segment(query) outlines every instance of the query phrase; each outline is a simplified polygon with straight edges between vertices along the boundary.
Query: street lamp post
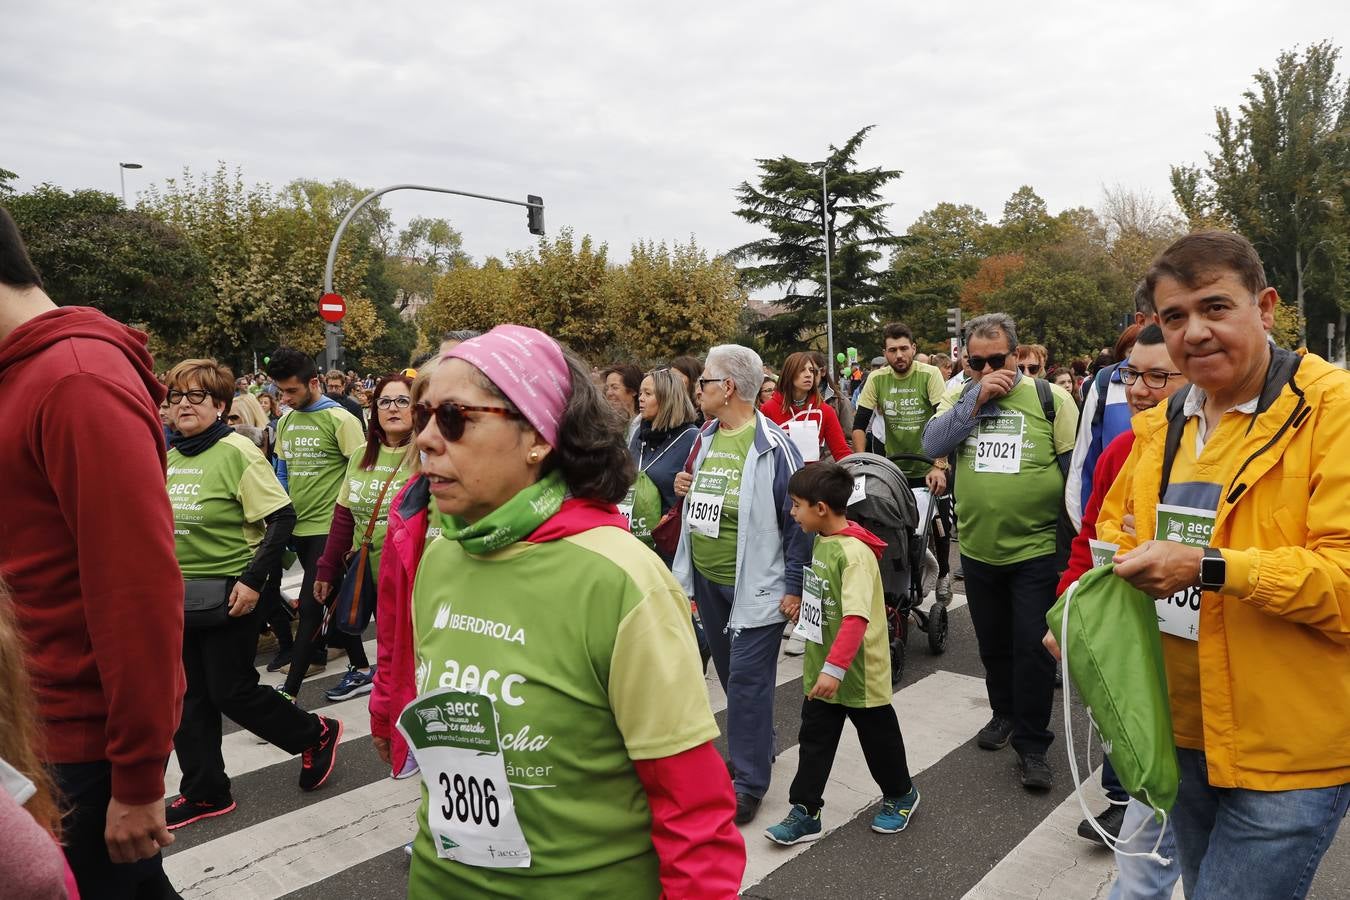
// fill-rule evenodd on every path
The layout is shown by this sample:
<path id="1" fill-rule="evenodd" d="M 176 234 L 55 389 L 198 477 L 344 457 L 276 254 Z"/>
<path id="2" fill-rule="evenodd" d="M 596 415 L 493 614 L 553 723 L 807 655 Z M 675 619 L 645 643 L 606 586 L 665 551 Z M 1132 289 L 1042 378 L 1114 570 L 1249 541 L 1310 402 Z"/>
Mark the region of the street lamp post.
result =
<path id="1" fill-rule="evenodd" d="M 121 186 L 121 193 L 124 206 L 126 205 L 125 174 L 125 170 L 131 169 L 136 170 L 143 168 L 142 164 L 131 162 L 119 162 L 119 178 Z"/>
<path id="2" fill-rule="evenodd" d="M 333 276 L 339 243 L 343 234 L 352 220 L 363 207 L 382 195 L 397 190 L 416 190 L 456 195 L 527 207 L 527 228 L 532 234 L 541 235 L 545 234 L 543 215 L 544 205 L 541 197 L 532 194 L 522 201 L 445 188 L 411 184 L 398 184 L 371 192 L 356 203 L 341 221 L 330 244 L 325 268 L 324 283 L 325 294 L 333 293 Z M 341 351 L 342 329 L 340 323 L 329 323 L 325 325 L 327 368 L 336 367 Z"/>
<path id="3" fill-rule="evenodd" d="M 833 367 L 835 363 L 833 337 L 831 282 L 831 245 L 828 206 L 827 167 L 828 160 L 813 164 L 820 167 L 822 186 L 822 214 L 825 249 L 825 289 L 827 320 L 827 358 L 829 367 Z"/>

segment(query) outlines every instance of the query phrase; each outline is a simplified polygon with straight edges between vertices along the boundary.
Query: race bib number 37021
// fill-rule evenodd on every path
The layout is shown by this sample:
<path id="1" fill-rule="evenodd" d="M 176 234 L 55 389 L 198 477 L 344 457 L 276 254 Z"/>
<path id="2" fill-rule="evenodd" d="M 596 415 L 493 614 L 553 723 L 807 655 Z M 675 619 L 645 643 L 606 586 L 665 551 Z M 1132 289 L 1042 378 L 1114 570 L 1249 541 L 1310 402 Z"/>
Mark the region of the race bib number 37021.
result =
<path id="1" fill-rule="evenodd" d="M 1018 474 L 1021 467 L 1025 419 L 1020 412 L 1001 412 L 996 416 L 982 418 L 977 426 L 975 470 L 979 472 Z"/>
<path id="2" fill-rule="evenodd" d="M 427 792 L 427 825 L 438 856 L 473 866 L 499 868 L 530 867 L 531 855 L 516 814 L 500 744 L 496 714 L 492 699 L 485 695 L 444 688 L 425 693 L 408 705 L 400 715 L 397 724 L 417 760 Z"/>

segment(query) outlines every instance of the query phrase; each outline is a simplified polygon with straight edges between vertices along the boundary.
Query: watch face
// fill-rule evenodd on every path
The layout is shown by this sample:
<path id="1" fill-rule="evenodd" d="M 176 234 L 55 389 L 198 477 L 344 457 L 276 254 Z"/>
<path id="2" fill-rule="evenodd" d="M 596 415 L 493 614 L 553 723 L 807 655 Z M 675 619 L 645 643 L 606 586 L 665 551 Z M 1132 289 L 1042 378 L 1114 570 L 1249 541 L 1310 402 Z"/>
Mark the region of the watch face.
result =
<path id="1" fill-rule="evenodd" d="M 1226 579 L 1226 561 L 1221 557 L 1217 558 L 1208 556 L 1201 560 L 1201 580 L 1202 586 L 1214 589 L 1221 587 Z"/>

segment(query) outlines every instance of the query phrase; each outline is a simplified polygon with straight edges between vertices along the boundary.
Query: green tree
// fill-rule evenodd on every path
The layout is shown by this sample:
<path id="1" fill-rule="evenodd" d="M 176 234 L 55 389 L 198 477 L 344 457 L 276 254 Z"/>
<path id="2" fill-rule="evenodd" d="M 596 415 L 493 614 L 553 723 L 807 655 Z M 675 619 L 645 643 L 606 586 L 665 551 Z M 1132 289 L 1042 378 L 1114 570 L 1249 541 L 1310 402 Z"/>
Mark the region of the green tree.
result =
<path id="1" fill-rule="evenodd" d="M 734 332 L 747 297 L 734 267 L 724 258 L 712 258 L 692 240 L 687 244 L 676 244 L 673 248 L 644 241 L 633 246 L 629 263 L 611 270 L 606 280 L 608 315 L 619 324 L 618 335 L 622 358 L 648 362 L 683 354 L 700 353 L 710 346 L 727 340 Z"/>
<path id="2" fill-rule="evenodd" d="M 517 278 L 517 308 L 522 312 L 519 322 L 539 328 L 588 358 L 604 358 L 617 343 L 619 324 L 608 310 L 602 288 L 607 272 L 607 244 L 597 246 L 588 234 L 577 243 L 570 228 L 563 228 L 552 239 L 541 238 L 535 250 L 514 252 L 508 258 Z"/>
<path id="3" fill-rule="evenodd" d="M 1269 279 L 1285 297 L 1294 297 L 1294 307 L 1315 335 L 1329 322 L 1336 323 L 1340 342 L 1344 341 L 1350 272 L 1350 90 L 1335 68 L 1341 50 L 1326 41 L 1279 55 L 1273 71 L 1259 70 L 1236 112 L 1223 108 L 1216 109 L 1217 152 L 1207 154 L 1207 167 L 1179 166 L 1172 168 L 1173 194 L 1193 225 L 1225 224 L 1247 237 L 1260 251 Z M 1306 327 L 1299 334 L 1299 343 L 1307 343 Z"/>
<path id="4" fill-rule="evenodd" d="M 879 317 L 883 322 L 899 320 L 909 325 L 921 347 L 931 352 L 946 347 L 946 309 L 959 306 L 963 284 L 979 270 L 990 237 L 990 228 L 984 213 L 975 207 L 944 202 L 925 212 L 907 229 L 904 243 L 897 247 L 892 258 L 887 294 L 878 306 Z M 880 346 L 879 332 L 866 342 L 864 346 Z"/>
<path id="5" fill-rule="evenodd" d="M 1125 306 L 1103 295 L 1099 284 L 1082 272 L 1070 270 L 1055 271 L 1043 262 L 1033 262 L 1009 276 L 1004 287 L 987 296 L 988 309 L 1004 312 L 1012 316 L 1017 324 L 1020 343 L 1044 343 L 1056 364 L 1064 364 L 1075 356 L 1094 355 L 1102 346 L 1114 341 Z"/>
<path id="6" fill-rule="evenodd" d="M 184 340 L 208 315 L 209 288 L 207 260 L 176 227 L 147 212 L 127 210 L 117 196 L 84 189 L 69 193 L 47 183 L 22 194 L 9 193 L 3 198 L 26 241 L 32 259 L 42 275 L 48 294 L 60 305 L 91 305 L 120 321 L 146 329 L 170 342 Z"/>
<path id="7" fill-rule="evenodd" d="M 746 264 L 739 270 L 743 281 L 751 289 L 774 287 L 784 290 L 780 303 L 788 311 L 761 323 L 767 348 L 772 352 L 789 352 L 823 336 L 826 319 L 824 221 L 829 220 L 831 294 L 835 317 L 836 346 L 845 346 L 875 336 L 877 312 L 871 307 L 887 293 L 887 272 L 877 266 L 886 251 L 903 241 L 889 230 L 884 213 L 891 204 L 880 202 L 883 187 L 902 176 L 902 171 L 879 167 L 859 168 L 856 157 L 872 125 L 859 130 L 840 147 L 831 146 L 824 162 L 828 192 L 823 199 L 819 166 L 788 157 L 757 160 L 760 174 L 757 186 L 744 181 L 736 190 L 738 218 L 765 229 L 769 235 L 733 249 L 728 255 L 733 262 Z"/>
<path id="8" fill-rule="evenodd" d="M 193 246 L 206 258 L 210 275 L 211 298 L 206 319 L 176 351 L 209 354 L 236 364 L 251 364 L 254 352 L 260 357 L 281 342 L 311 353 L 318 353 L 324 346 L 322 323 L 315 308 L 322 289 L 326 255 L 341 214 L 354 202 L 357 189 L 340 182 L 330 190 L 314 182 L 295 182 L 278 195 L 265 185 L 246 187 L 240 172 L 229 172 L 223 164 L 205 179 L 186 171 L 180 179 L 168 179 L 163 187 L 151 187 L 143 196 L 142 205 L 185 233 Z M 365 240 L 358 226 L 339 245 L 333 287 L 347 299 L 348 313 L 343 322 L 346 346 L 359 352 L 384 333 L 384 325 L 363 286 L 372 261 L 380 255 L 369 247 L 379 229 L 367 230 Z"/>

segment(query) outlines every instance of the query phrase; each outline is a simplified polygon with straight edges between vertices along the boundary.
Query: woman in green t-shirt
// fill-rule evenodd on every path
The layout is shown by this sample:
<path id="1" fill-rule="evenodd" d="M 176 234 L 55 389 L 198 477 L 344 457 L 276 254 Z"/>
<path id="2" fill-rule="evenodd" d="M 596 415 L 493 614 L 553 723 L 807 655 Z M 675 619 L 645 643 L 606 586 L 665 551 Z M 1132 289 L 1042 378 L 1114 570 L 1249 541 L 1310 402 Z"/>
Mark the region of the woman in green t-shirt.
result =
<path id="1" fill-rule="evenodd" d="M 368 429 L 366 446 L 351 456 L 344 481 L 339 493 L 324 551 L 317 565 L 314 597 L 321 603 L 327 603 L 335 582 L 341 577 L 345 558 L 369 538 L 371 545 L 368 561 L 374 583 L 378 583 L 379 563 L 386 533 L 389 507 L 410 475 L 411 459 L 408 448 L 412 433 L 411 388 L 413 379 L 401 373 L 384 376 L 371 394 L 373 415 Z M 337 702 L 372 692 L 375 670 L 373 666 L 363 669 L 349 665 L 347 672 L 338 684 L 326 692 L 327 699 Z"/>
<path id="2" fill-rule="evenodd" d="M 418 444 L 440 536 L 389 547 L 417 571 L 410 586 L 416 698 L 398 716 L 398 726 L 416 757 L 424 786 L 408 887 L 410 897 L 735 897 L 744 871 L 744 844 L 733 824 L 733 793 L 723 764 L 711 742 L 718 732 L 700 676 L 687 599 L 660 560 L 629 533 L 616 507 L 634 478 L 634 467 L 622 440 L 622 422 L 589 379 L 589 368 L 538 330 L 506 324 L 447 352 L 415 409 Z"/>
<path id="3" fill-rule="evenodd" d="M 169 830 L 235 810 L 221 752 L 221 715 L 228 717 L 261 738 L 290 753 L 304 755 L 299 784 L 306 792 L 320 787 L 332 771 L 343 725 L 337 720 L 302 711 L 283 693 L 261 685 L 253 662 L 260 630 L 259 591 L 284 551 L 296 519 L 292 503 L 259 448 L 223 423 L 235 394 L 232 372 L 212 359 L 188 359 L 176 365 L 166 377 L 172 431 L 166 485 L 174 516 L 175 551 L 194 609 L 187 622 L 182 649 L 186 686 L 181 721 L 173 743 L 182 769 L 181 792 L 165 811 Z"/>

